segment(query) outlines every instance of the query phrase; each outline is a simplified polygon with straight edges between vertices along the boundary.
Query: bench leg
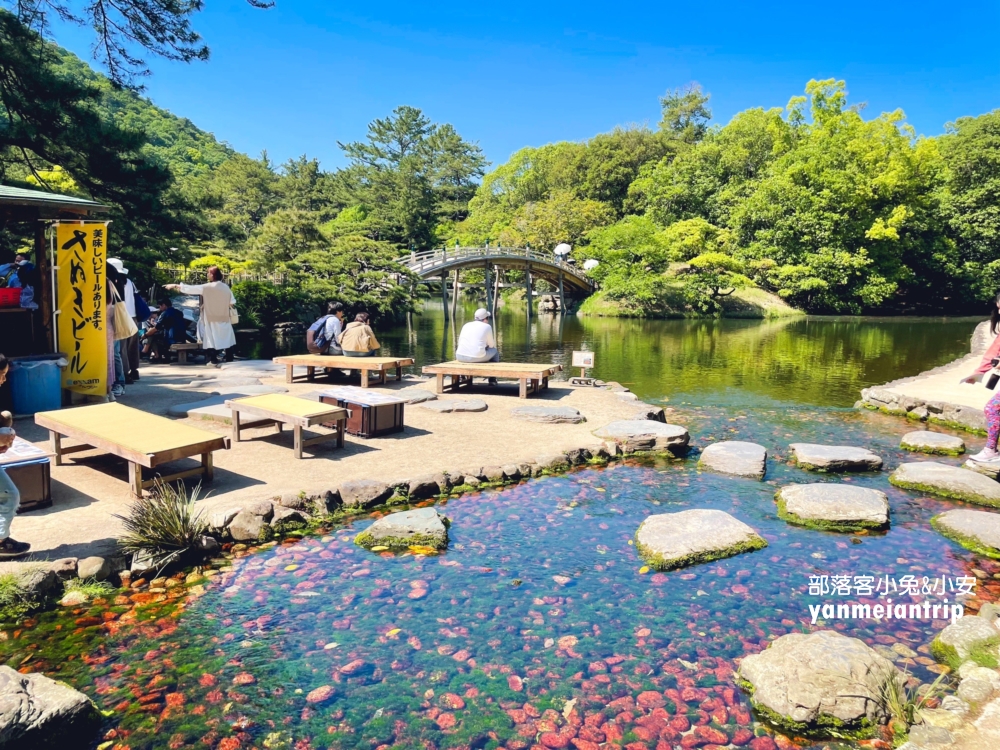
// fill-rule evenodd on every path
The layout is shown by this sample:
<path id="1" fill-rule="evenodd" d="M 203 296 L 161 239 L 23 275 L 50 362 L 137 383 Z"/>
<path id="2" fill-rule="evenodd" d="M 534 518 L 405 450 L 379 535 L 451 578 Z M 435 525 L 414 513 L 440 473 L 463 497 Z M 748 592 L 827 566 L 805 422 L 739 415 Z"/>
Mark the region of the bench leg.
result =
<path id="1" fill-rule="evenodd" d="M 232 425 L 232 442 L 237 443 L 241 441 L 241 435 L 240 412 L 236 410 L 233 410 L 231 419 Z"/>
<path id="2" fill-rule="evenodd" d="M 140 464 L 133 462 L 129 462 L 130 482 L 131 491 L 134 497 L 139 498 L 143 497 L 143 490 L 142 467 Z"/>
<path id="3" fill-rule="evenodd" d="M 342 419 L 337 422 L 337 447 L 341 450 L 344 446 L 344 437 L 345 433 L 346 421 Z"/>
<path id="4" fill-rule="evenodd" d="M 290 364 L 286 364 L 285 368 L 286 372 L 286 383 L 292 383 L 294 378 L 293 372 L 294 370 L 294 366 Z"/>
<path id="5" fill-rule="evenodd" d="M 549 386 L 549 379 L 547 376 L 543 378 L 542 383 L 542 388 L 543 390 L 547 390 Z"/>
<path id="6" fill-rule="evenodd" d="M 61 434 L 54 431 L 50 431 L 50 438 L 52 450 L 55 454 L 53 462 L 56 466 L 62 466 L 62 459 Z"/>
<path id="7" fill-rule="evenodd" d="M 397 364 L 396 369 L 396 378 L 395 376 L 396 381 L 401 381 L 402 379 L 402 366 Z"/>
<path id="8" fill-rule="evenodd" d="M 294 425 L 293 430 L 294 440 L 293 444 L 294 448 L 294 457 L 301 460 L 303 447 L 302 442 L 303 438 L 302 431 L 302 427 L 299 425 Z"/>
<path id="9" fill-rule="evenodd" d="M 369 388 L 369 372 L 365 369 L 360 369 L 361 387 L 364 388 Z"/>
<path id="10" fill-rule="evenodd" d="M 519 378 L 519 397 L 523 399 L 527 397 L 527 378 Z"/>
<path id="11" fill-rule="evenodd" d="M 187 364 L 187 357 L 188 353 L 186 349 L 178 349 L 177 352 L 178 360 L 178 364 L 183 365 Z"/>
<path id="12" fill-rule="evenodd" d="M 311 366 L 307 366 L 307 378 L 308 382 L 313 382 L 315 378 L 315 367 Z"/>
<path id="13" fill-rule="evenodd" d="M 209 482 L 213 481 L 214 477 L 214 467 L 213 454 L 210 452 L 201 455 L 202 470 L 204 481 Z"/>
<path id="14" fill-rule="evenodd" d="M 444 394 L 444 374 L 436 374 L 436 394 Z"/>

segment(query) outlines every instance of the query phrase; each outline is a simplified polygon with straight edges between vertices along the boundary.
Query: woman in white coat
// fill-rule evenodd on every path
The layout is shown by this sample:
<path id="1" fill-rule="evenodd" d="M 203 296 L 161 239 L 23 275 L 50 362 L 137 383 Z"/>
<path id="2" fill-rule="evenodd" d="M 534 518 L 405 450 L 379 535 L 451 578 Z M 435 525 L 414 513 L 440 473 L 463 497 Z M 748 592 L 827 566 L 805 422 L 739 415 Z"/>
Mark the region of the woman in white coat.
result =
<path id="1" fill-rule="evenodd" d="M 212 266 L 207 269 L 208 283 L 199 285 L 181 284 L 166 285 L 165 289 L 173 289 L 189 295 L 197 295 L 201 297 L 200 313 L 198 323 L 198 338 L 208 358 L 207 365 L 219 367 L 219 356 L 221 352 L 224 360 L 225 350 L 235 345 L 235 335 L 231 319 L 231 311 L 235 309 L 236 302 L 231 290 L 222 280 L 222 274 L 218 266 Z"/>

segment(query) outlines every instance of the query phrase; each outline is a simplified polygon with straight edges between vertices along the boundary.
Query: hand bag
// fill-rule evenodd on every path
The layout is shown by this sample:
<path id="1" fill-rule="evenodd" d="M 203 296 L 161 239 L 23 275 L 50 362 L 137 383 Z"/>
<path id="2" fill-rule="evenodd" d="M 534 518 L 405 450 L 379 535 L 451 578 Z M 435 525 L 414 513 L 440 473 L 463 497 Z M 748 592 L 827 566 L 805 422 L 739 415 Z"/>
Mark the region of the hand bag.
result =
<path id="1" fill-rule="evenodd" d="M 239 322 L 239 315 L 237 310 L 235 306 L 230 306 L 229 311 L 229 321 L 231 325 L 237 325 Z"/>
<path id="2" fill-rule="evenodd" d="M 139 332 L 136 324 L 128 313 L 125 305 L 115 287 L 111 285 L 114 301 L 110 312 L 113 316 L 114 332 L 114 341 L 127 339 Z"/>

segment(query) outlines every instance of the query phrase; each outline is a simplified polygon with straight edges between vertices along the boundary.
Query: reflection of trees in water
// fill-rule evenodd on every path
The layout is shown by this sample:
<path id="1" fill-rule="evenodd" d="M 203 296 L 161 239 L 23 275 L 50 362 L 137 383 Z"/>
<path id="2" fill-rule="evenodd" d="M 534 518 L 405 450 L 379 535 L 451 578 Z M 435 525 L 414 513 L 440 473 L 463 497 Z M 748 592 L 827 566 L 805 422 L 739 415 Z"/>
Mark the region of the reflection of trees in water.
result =
<path id="1" fill-rule="evenodd" d="M 734 388 L 759 396 L 818 405 L 850 406 L 865 386 L 915 374 L 966 353 L 975 320 L 789 318 L 774 320 L 651 320 L 584 317 L 534 314 L 528 322 L 523 307 L 507 306 L 499 310 L 495 322 L 499 343 L 505 359 L 562 363 L 568 371 L 574 349 L 590 349 L 597 353 L 594 376 L 624 383 L 646 400 L 679 393 L 704 394 Z M 446 322 L 440 301 L 429 301 L 414 319 L 409 333 L 404 325 L 378 334 L 388 352 L 415 357 L 419 366 L 452 358 L 457 334 L 463 324 L 472 319 L 476 304 L 460 303 L 454 324 Z"/>

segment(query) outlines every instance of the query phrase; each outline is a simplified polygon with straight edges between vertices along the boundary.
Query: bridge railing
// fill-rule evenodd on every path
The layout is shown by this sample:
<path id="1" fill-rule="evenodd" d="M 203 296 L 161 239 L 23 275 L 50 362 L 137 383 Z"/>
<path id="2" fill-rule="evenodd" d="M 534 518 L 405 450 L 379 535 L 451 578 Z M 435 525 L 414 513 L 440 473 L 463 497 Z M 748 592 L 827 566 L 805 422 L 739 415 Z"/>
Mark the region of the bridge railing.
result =
<path id="1" fill-rule="evenodd" d="M 590 278 L 579 268 L 567 262 L 563 256 L 558 256 L 553 253 L 530 248 L 508 247 L 471 247 L 441 248 L 410 253 L 395 260 L 419 275 L 435 270 L 452 263 L 495 259 L 499 261 L 508 260 L 514 257 L 537 262 L 556 267 L 590 284 Z"/>

